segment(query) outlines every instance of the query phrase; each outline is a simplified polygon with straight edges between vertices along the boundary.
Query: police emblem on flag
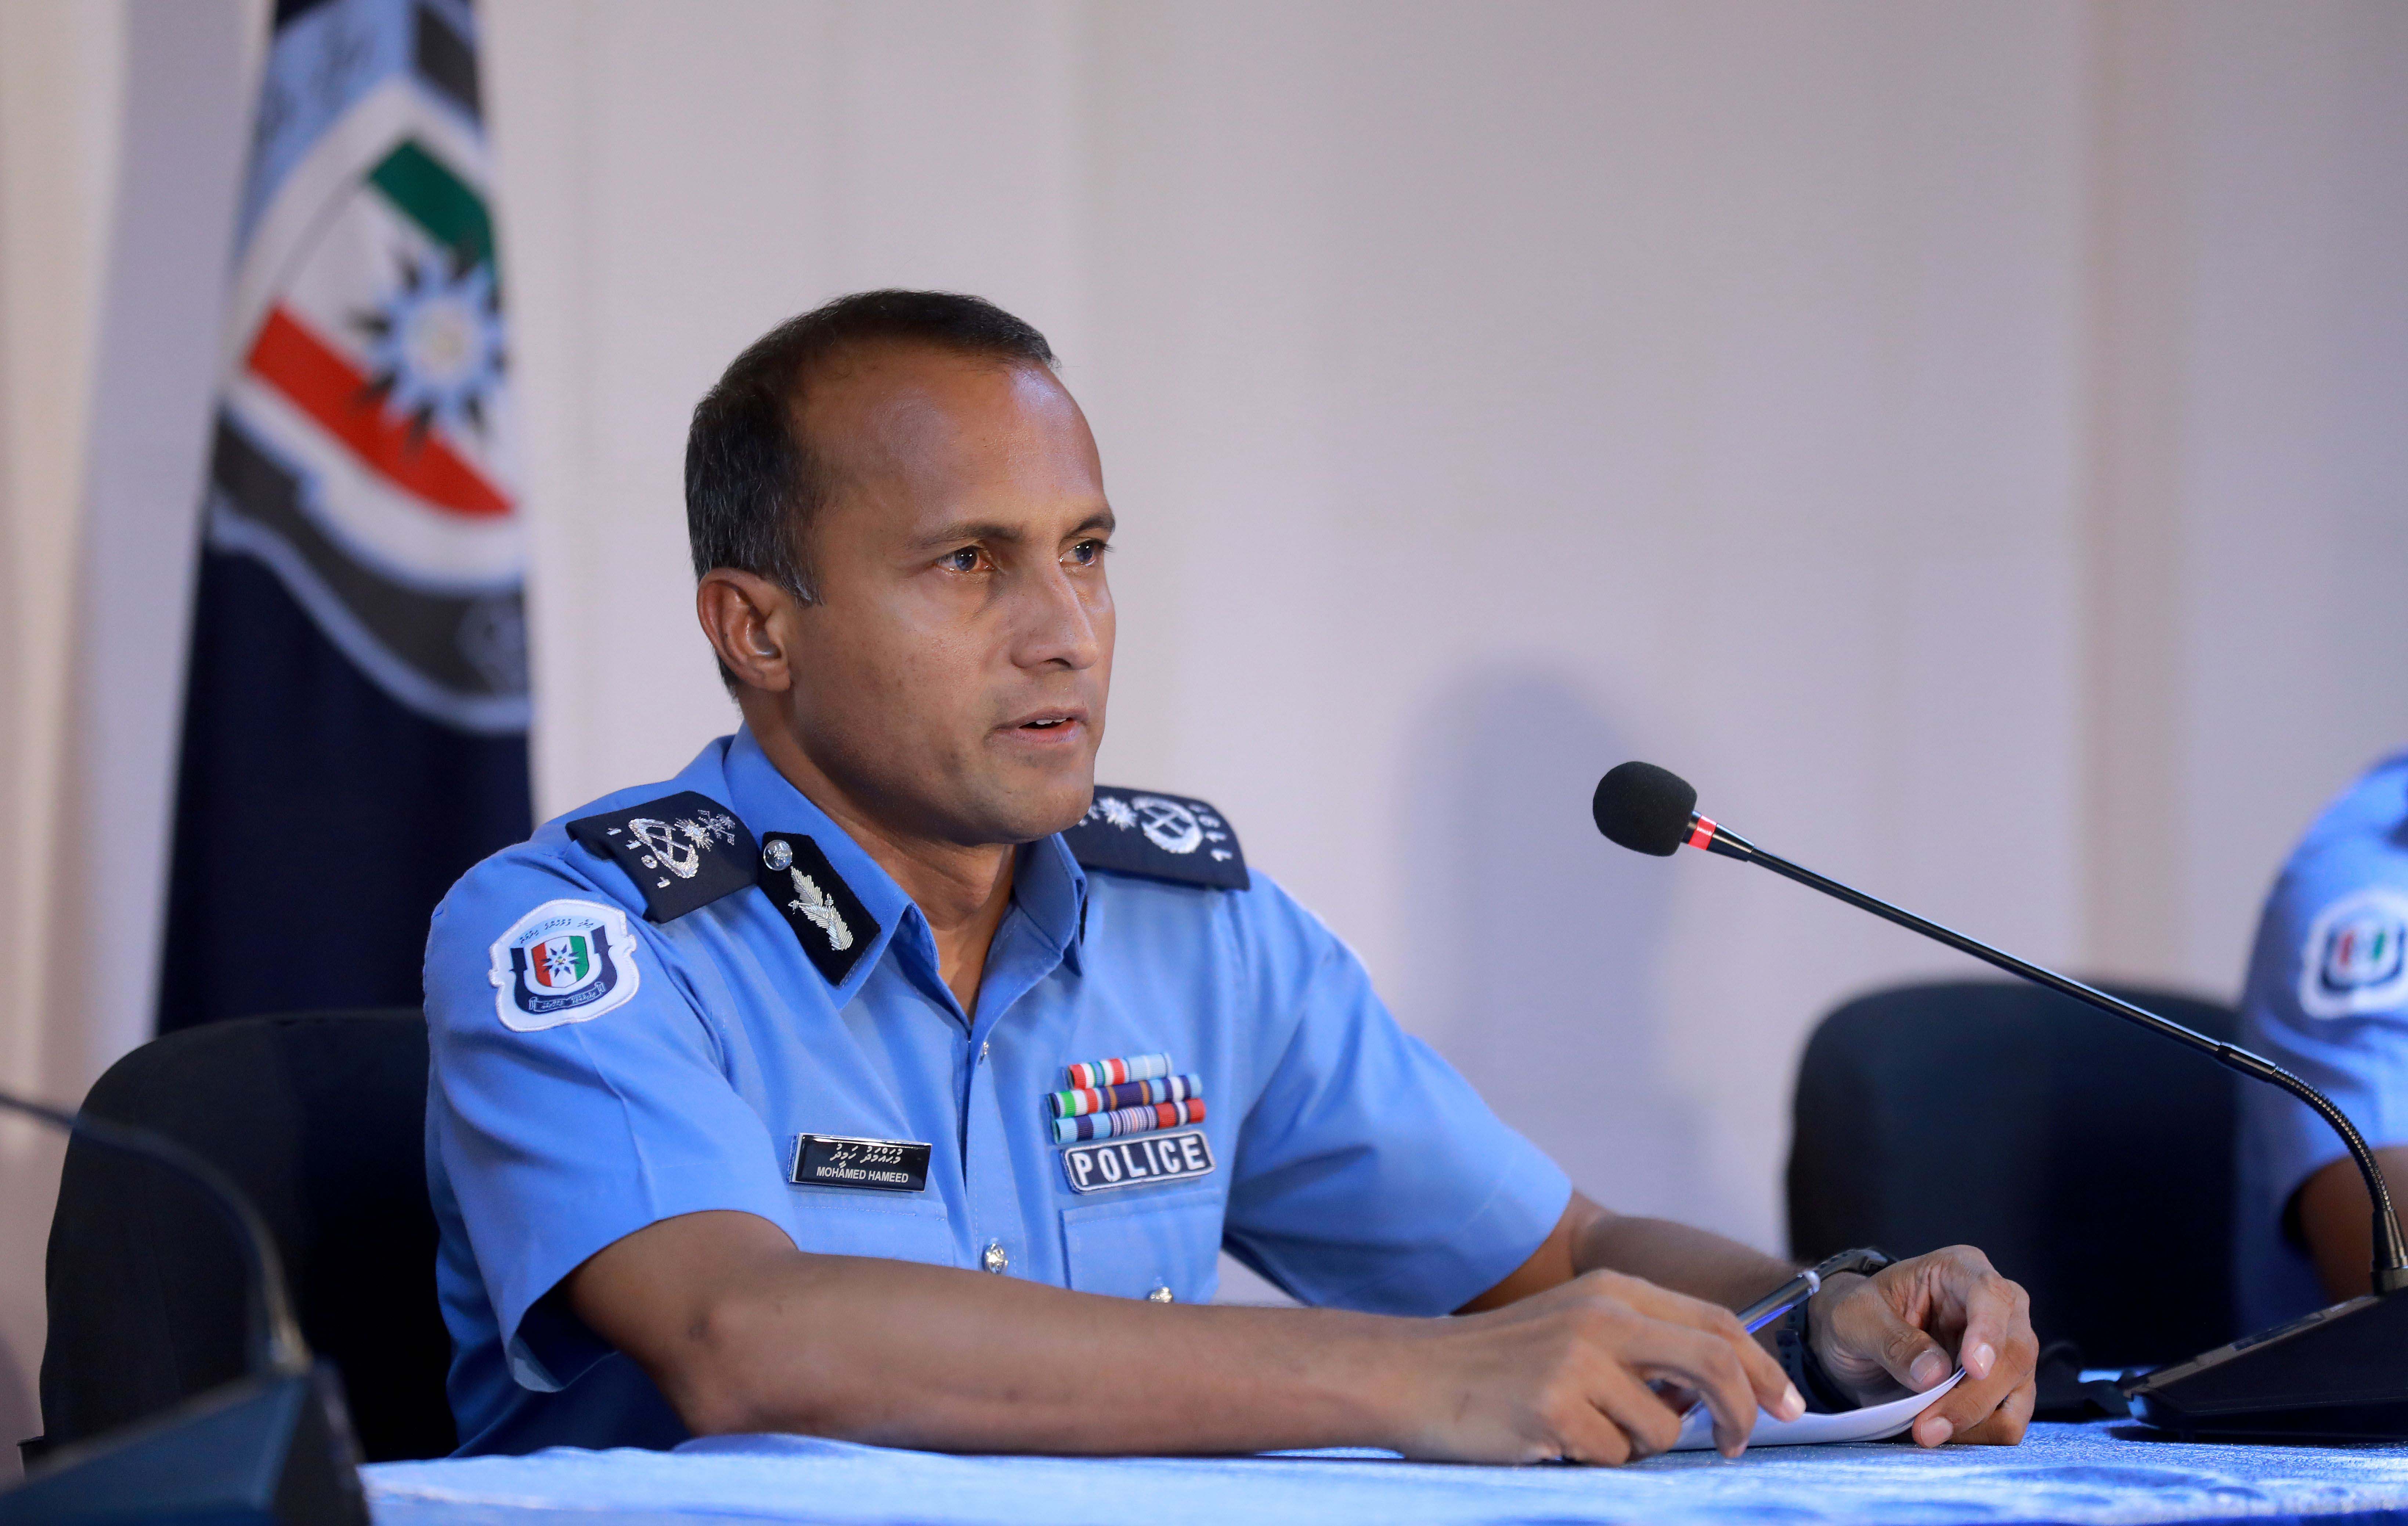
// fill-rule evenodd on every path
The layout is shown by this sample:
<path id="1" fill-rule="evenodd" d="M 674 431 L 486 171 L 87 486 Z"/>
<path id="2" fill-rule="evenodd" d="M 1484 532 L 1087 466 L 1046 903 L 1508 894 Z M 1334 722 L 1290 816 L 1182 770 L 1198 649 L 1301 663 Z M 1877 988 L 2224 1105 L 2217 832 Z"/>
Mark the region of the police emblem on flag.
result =
<path id="1" fill-rule="evenodd" d="M 496 988 L 496 1012 L 504 1025 L 517 1032 L 536 1032 L 569 1022 L 588 1020 L 626 1003 L 639 987 L 634 943 L 624 910 L 591 901 L 555 899 L 526 914 L 492 946 L 490 980 Z"/>
<path id="2" fill-rule="evenodd" d="M 2326 908 L 2314 921 L 2301 952 L 2299 995 L 2302 1010 L 2310 1017 L 2329 1019 L 2397 1010 L 2408 1005 L 2408 896 L 2386 889 L 2354 892 Z"/>
<path id="3" fill-rule="evenodd" d="M 395 700 L 440 722 L 476 733 L 523 731 L 527 717 L 521 537 L 494 235 L 483 192 L 488 173 L 466 43 L 439 5 L 334 5 L 281 34 L 262 100 L 263 144 L 292 155 L 249 206 L 232 306 L 227 377 L 212 464 L 207 532 L 210 546 L 265 563 L 334 644 Z M 310 135 L 300 131 L 323 71 L 382 65 L 389 71 Z"/>

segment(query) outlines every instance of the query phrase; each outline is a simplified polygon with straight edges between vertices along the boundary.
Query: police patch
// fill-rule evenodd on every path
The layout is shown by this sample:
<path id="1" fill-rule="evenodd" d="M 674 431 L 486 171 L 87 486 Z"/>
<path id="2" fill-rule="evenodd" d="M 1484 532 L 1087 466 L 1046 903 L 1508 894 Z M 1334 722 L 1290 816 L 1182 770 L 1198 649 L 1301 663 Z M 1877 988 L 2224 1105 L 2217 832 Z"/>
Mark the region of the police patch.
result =
<path id="1" fill-rule="evenodd" d="M 1217 1166 L 1207 1135 L 1198 1128 L 1071 1146 L 1061 1152 L 1066 1177 L 1071 1190 L 1080 1193 L 1197 1178 L 1211 1174 Z"/>
<path id="2" fill-rule="evenodd" d="M 2329 1019 L 2398 1010 L 2408 1003 L 2408 894 L 2387 890 L 2368 890 L 2352 893 L 2328 906 L 2314 921 L 2301 950 L 2299 992 L 2301 1008 L 2310 1018 Z"/>
<path id="3" fill-rule="evenodd" d="M 623 909 L 590 901 L 563 899 L 547 902 L 523 916 L 491 946 L 490 982 L 496 988 L 496 1012 L 504 1026 L 519 1032 L 534 1032 L 597 1017 L 629 1001 L 640 986 L 634 938 Z"/>
<path id="4" fill-rule="evenodd" d="M 751 834 L 724 806 L 695 792 L 684 792 L 631 807 L 580 819 L 566 825 L 569 837 L 618 863 L 646 897 L 646 919 L 664 923 L 739 891 L 752 882 L 752 863 L 755 849 Z"/>
<path id="5" fill-rule="evenodd" d="M 1224 819 L 1208 802 L 1190 798 L 1098 785 L 1087 814 L 1062 834 L 1080 864 L 1186 884 L 1226 889 L 1248 889 L 1251 881 L 1239 842 Z"/>
<path id="6" fill-rule="evenodd" d="M 777 906 L 816 969 L 831 986 L 840 985 L 882 929 L 809 835 L 772 832 L 764 834 L 757 877 L 758 887 Z"/>

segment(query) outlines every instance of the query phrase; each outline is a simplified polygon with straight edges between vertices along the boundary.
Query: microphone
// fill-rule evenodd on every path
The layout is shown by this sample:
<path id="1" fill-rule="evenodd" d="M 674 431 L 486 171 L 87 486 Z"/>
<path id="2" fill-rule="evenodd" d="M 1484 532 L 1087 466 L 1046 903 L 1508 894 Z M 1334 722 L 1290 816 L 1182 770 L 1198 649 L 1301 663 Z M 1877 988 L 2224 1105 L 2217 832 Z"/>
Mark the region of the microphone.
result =
<path id="1" fill-rule="evenodd" d="M 44 1526 L 173 1519 L 272 1521 L 279 1526 L 370 1526 L 348 1412 L 333 1369 L 314 1362 L 301 1333 L 272 1236 L 252 1203 L 222 1172 L 188 1148 L 155 1132 L 52 1108 L 0 1091 L 0 1112 L 15 1112 L 96 1144 L 151 1159 L 198 1185 L 231 1222 L 247 1266 L 249 1293 L 246 1376 L 96 1437 L 57 1447 L 32 1462 L 22 1483 L 0 1493 L 0 1526 Z"/>
<path id="2" fill-rule="evenodd" d="M 1591 804 L 1597 828 L 1617 846 L 1667 858 L 1685 846 L 1757 865 L 2189 1048 L 2256 1081 L 2278 1087 L 2313 1109 L 2338 1134 L 2364 1180 L 2373 1207 L 2373 1291 L 2143 1376 L 2124 1389 L 2141 1419 L 2185 1435 L 2408 1439 L 2408 1248 L 2381 1168 L 2359 1133 L 2337 1105 L 2308 1083 L 2272 1062 L 1850 888 L 1756 847 L 1696 811 L 1696 789 L 1669 770 L 1636 760 L 1619 764 L 1601 778 Z"/>

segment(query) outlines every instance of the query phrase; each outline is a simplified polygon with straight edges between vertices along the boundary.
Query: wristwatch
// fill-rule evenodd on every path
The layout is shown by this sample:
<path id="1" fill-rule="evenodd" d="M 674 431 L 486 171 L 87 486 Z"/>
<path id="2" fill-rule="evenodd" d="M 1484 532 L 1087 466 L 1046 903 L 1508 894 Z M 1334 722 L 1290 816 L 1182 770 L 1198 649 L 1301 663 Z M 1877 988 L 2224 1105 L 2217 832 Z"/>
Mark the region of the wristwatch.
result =
<path id="1" fill-rule="evenodd" d="M 1832 1378 L 1814 1353 L 1810 1337 L 1809 1299 L 1799 1301 L 1786 1315 L 1777 1333 L 1776 1348 L 1780 1362 L 1813 1413 L 1838 1413 L 1859 1407 L 1858 1402 Z M 1894 1263 L 1894 1259 L 1877 1248 L 1861 1248 L 1834 1254 L 1813 1268 L 1812 1276 L 1818 1286 L 1835 1276 L 1849 1274 L 1870 1276 Z"/>

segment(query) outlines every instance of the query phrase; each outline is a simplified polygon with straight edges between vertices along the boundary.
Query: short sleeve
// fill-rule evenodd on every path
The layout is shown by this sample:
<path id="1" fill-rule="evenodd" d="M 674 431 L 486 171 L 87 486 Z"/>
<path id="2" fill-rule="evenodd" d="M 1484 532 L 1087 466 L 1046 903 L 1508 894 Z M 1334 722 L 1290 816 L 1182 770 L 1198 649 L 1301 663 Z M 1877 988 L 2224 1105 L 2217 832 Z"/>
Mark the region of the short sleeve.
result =
<path id="1" fill-rule="evenodd" d="M 2242 1043 L 2289 1069 L 2331 1098 L 2374 1148 L 2408 1143 L 2408 866 L 2394 854 L 2344 851 L 2306 857 L 2287 871 L 2265 911 L 2244 994 Z M 2300 1184 L 2345 1151 L 2332 1130 L 2303 1105 L 2272 1088 L 2252 1085 L 2242 1091 L 2245 1139 L 2257 1158 L 2243 1177 L 2256 1178 L 2264 1199 L 2247 1210 L 2278 1218 Z"/>
<path id="2" fill-rule="evenodd" d="M 715 1208 L 753 1213 L 794 1234 L 773 1140 L 760 1117 L 728 1081 L 716 1040 L 678 976 L 679 929 L 651 925 L 555 862 L 503 856 L 472 870 L 435 913 L 424 976 L 431 1046 L 429 1136 L 457 1205 L 517 1382 L 538 1391 L 564 1388 L 608 1350 L 564 1310 L 539 1302 L 576 1266 L 609 1244 L 661 1219 Z"/>
<path id="3" fill-rule="evenodd" d="M 1499 1282 L 1526 1261 L 1558 1222 L 1570 1197 L 1568 1178 L 1541 1151 L 1502 1122 L 1450 1064 L 1396 1023 L 1352 949 L 1259 873 L 1256 887 L 1240 896 L 1240 944 L 1269 1035 L 1283 1042 L 1240 1133 L 1224 1232 L 1232 1253 L 1307 1304 L 1425 1317 L 1451 1312 Z"/>

